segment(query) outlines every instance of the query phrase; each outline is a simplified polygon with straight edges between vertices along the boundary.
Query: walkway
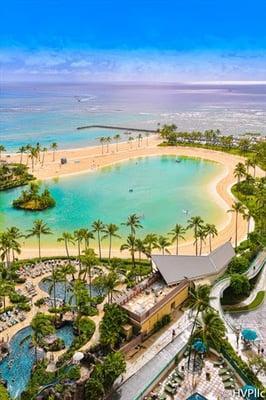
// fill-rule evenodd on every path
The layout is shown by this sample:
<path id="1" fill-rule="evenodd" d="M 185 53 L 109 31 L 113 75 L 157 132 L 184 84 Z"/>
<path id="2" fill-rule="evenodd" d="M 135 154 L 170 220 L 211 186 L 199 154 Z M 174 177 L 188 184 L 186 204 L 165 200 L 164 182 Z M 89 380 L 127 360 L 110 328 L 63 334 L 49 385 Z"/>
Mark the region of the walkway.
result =
<path id="1" fill-rule="evenodd" d="M 212 299 L 210 302 L 211 307 L 215 309 L 220 315 L 220 316 L 225 322 L 227 326 L 228 334 L 230 335 L 235 333 L 235 326 L 226 316 L 222 308 L 220 300 L 222 296 L 224 291 L 230 284 L 230 277 L 226 277 L 218 281 L 212 288 L 210 295 Z M 244 274 L 250 279 L 254 278 L 262 269 L 266 262 L 266 251 L 262 251 L 255 259 L 251 264 L 249 268 Z M 236 341 L 235 338 L 232 342 L 232 344 L 236 349 Z M 258 291 L 258 289 L 256 286 L 255 290 Z"/>
<path id="2" fill-rule="evenodd" d="M 171 362 L 174 358 L 184 347 L 186 345 L 190 335 L 192 327 L 192 323 L 190 323 L 173 341 L 169 343 L 160 351 L 149 361 L 140 369 L 119 387 L 116 391 L 111 397 L 112 400 L 136 400 L 142 397 L 140 397 L 151 384 Z"/>

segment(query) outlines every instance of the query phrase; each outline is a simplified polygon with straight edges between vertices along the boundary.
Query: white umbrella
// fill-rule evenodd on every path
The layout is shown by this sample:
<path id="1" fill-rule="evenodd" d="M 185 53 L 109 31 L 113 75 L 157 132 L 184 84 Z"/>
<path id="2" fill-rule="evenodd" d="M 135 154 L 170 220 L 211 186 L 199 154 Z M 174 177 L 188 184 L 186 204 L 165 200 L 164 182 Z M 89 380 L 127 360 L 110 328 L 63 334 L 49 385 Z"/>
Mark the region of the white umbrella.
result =
<path id="1" fill-rule="evenodd" d="M 82 360 L 84 358 L 84 354 L 81 352 L 76 352 L 73 356 L 73 358 L 72 358 L 74 362 L 78 362 Z"/>

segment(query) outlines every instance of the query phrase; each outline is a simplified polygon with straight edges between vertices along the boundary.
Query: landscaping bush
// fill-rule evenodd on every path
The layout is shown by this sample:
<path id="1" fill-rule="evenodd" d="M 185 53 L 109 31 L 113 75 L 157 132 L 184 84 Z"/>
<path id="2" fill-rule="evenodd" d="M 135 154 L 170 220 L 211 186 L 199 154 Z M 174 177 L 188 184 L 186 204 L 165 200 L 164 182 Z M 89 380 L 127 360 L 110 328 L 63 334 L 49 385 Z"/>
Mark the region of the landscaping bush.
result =
<path id="1" fill-rule="evenodd" d="M 168 324 L 169 324 L 171 320 L 171 316 L 168 314 L 167 314 L 163 316 L 161 320 L 157 321 L 154 325 L 152 332 L 154 333 L 158 331 Z"/>

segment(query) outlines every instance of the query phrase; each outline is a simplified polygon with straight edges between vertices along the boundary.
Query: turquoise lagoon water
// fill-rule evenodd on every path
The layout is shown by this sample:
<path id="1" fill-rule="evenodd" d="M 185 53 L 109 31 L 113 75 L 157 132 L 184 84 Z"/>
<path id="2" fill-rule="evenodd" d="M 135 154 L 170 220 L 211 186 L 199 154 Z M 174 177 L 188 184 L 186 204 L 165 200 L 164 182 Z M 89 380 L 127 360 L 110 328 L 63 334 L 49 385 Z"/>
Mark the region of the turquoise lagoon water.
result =
<path id="1" fill-rule="evenodd" d="M 15 334 L 10 341 L 10 353 L 0 364 L 0 377 L 6 381 L 8 390 L 12 398 L 17 398 L 26 387 L 31 375 L 31 371 L 35 361 L 35 349 L 29 346 L 30 342 L 30 336 L 32 332 L 32 328 L 28 326 Z M 56 335 L 60 338 L 64 340 L 66 347 L 70 346 L 74 337 L 72 325 L 66 325 L 56 331 Z"/>
<path id="2" fill-rule="evenodd" d="M 0 193 L 0 229 L 15 225 L 24 231 L 30 228 L 34 220 L 38 218 L 44 219 L 53 231 L 53 235 L 43 237 L 43 241 L 49 244 L 56 242 L 56 237 L 66 230 L 70 231 L 82 227 L 89 227 L 92 222 L 99 218 L 105 223 L 114 223 L 119 224 L 127 219 L 128 214 L 136 213 L 142 217 L 142 234 L 150 232 L 165 234 L 177 223 L 186 224 L 187 217 L 183 210 L 189 210 L 189 216 L 199 215 L 207 222 L 219 224 L 224 218 L 224 212 L 207 192 L 207 186 L 214 176 L 221 173 L 223 168 L 220 164 L 199 159 L 187 158 L 182 158 L 179 164 L 173 156 L 158 156 L 154 157 L 144 157 L 117 164 L 97 171 L 53 180 L 48 180 L 44 183 L 49 187 L 57 203 L 55 208 L 39 212 L 28 212 L 12 208 L 12 202 L 21 192 L 21 188 Z M 128 230 L 121 226 L 120 236 L 124 237 L 128 234 Z M 133 188 L 133 192 L 128 190 Z"/>

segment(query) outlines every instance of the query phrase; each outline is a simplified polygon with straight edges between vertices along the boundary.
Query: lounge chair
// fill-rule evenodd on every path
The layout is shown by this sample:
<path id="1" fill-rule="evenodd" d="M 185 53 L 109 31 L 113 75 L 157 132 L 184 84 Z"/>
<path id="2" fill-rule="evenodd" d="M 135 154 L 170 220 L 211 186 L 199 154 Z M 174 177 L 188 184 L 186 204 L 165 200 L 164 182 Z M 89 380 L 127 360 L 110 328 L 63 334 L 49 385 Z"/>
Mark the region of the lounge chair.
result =
<path id="1" fill-rule="evenodd" d="M 174 394 L 176 393 L 177 389 L 175 388 L 170 387 L 172 386 L 166 385 L 164 389 L 167 393 Z"/>

